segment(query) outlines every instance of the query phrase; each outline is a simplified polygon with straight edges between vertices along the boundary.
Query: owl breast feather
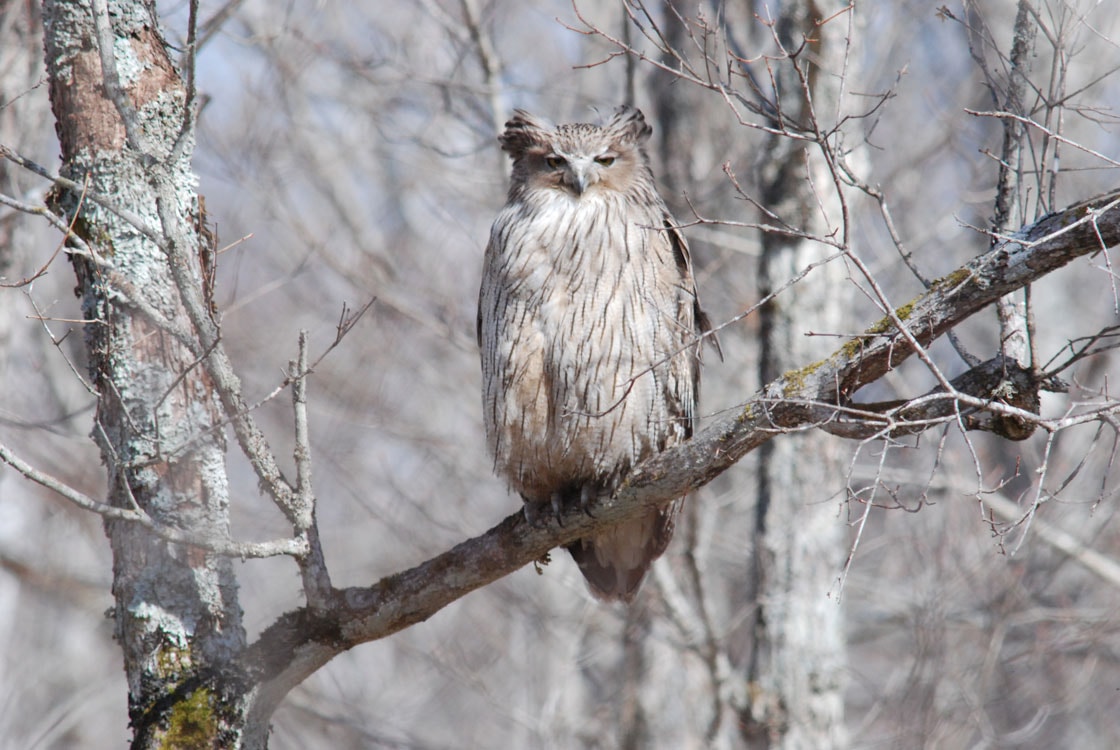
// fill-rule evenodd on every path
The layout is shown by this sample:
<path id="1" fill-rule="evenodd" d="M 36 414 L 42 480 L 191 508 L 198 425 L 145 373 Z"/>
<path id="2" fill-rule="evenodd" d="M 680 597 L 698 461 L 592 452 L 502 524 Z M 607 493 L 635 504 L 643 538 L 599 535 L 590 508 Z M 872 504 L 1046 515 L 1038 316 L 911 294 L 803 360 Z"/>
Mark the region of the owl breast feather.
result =
<path id="1" fill-rule="evenodd" d="M 558 487 L 591 482 L 605 487 L 641 459 L 684 436 L 679 405 L 671 403 L 670 364 L 675 357 L 689 356 L 681 350 L 692 327 L 679 320 L 680 279 L 669 246 L 651 216 L 647 225 L 621 219 L 629 213 L 619 200 L 554 200 L 527 221 L 524 213 L 512 224 L 518 231 L 502 234 L 500 216 L 492 240 L 502 243 L 492 257 L 500 270 L 495 288 L 484 291 L 483 314 L 494 317 L 482 330 L 484 358 L 491 357 L 499 387 L 486 418 L 496 465 L 525 497 L 546 497 Z"/>

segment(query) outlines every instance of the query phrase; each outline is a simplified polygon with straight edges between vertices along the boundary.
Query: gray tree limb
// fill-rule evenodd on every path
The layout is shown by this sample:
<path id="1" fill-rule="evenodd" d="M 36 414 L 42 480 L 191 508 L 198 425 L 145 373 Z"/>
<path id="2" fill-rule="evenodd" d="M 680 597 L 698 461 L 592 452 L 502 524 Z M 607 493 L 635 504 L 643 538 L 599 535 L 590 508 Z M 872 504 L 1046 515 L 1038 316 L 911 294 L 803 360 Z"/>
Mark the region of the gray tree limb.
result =
<path id="1" fill-rule="evenodd" d="M 1120 189 L 1071 206 L 1023 228 L 965 266 L 933 282 L 929 290 L 896 309 L 820 361 L 783 374 L 738 410 L 721 416 L 688 441 L 636 466 L 615 496 L 592 508 L 593 518 L 576 509 L 534 528 L 517 512 L 488 531 L 410 569 L 385 577 L 372 586 L 336 590 L 325 609 L 302 608 L 284 615 L 251 645 L 241 663 L 246 675 L 258 684 L 251 702 L 253 715 L 266 718 L 286 692 L 336 655 L 361 643 L 381 639 L 432 616 L 448 604 L 534 561 L 546 560 L 549 551 L 601 528 L 634 517 L 648 507 L 662 505 L 702 487 L 754 449 L 785 431 L 822 426 L 839 415 L 859 388 L 874 381 L 947 331 L 1009 292 L 1033 282 L 1079 258 L 1120 244 Z M 991 392 L 1002 383 L 1002 372 L 985 362 L 978 371 L 992 374 Z M 980 392 L 976 383 L 969 380 L 969 391 Z"/>

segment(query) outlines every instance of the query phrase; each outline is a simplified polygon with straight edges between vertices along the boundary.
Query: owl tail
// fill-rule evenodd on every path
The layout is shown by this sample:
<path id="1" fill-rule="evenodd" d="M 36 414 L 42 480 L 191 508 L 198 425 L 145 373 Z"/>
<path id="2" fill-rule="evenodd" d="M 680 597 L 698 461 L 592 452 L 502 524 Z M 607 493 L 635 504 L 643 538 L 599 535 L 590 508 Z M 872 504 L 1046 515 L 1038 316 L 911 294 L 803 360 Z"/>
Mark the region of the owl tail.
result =
<path id="1" fill-rule="evenodd" d="M 672 536 L 677 502 L 667 509 L 654 511 L 642 517 L 610 528 L 594 536 L 578 540 L 567 547 L 594 595 L 601 600 L 632 602 L 652 562 L 664 552 Z"/>

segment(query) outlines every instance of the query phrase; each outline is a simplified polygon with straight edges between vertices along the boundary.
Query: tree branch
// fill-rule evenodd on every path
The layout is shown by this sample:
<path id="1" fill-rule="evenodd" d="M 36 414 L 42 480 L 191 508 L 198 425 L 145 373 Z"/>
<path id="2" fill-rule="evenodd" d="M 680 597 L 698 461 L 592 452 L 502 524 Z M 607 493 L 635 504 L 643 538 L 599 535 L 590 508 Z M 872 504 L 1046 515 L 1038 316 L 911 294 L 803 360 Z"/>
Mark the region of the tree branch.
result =
<path id="1" fill-rule="evenodd" d="M 5 444 L 0 444 L 0 460 L 31 481 L 55 493 L 82 509 L 99 514 L 106 520 L 126 521 L 141 525 L 160 538 L 170 542 L 198 548 L 229 557 L 245 559 L 281 556 L 299 556 L 308 554 L 308 544 L 306 539 L 301 538 L 279 539 L 261 542 L 241 542 L 229 539 L 190 533 L 158 522 L 142 508 L 135 504 L 129 508 L 118 507 L 95 499 L 35 468 L 17 456 Z"/>
<path id="2" fill-rule="evenodd" d="M 1120 244 L 1120 193 L 1119 189 L 1044 217 L 954 272 L 933 282 L 928 290 L 849 341 L 826 359 L 780 376 L 736 412 L 723 415 L 692 438 L 636 466 L 614 497 L 599 502 L 590 516 L 572 507 L 557 520 L 546 518 L 540 526 L 530 526 L 518 511 L 492 529 L 408 570 L 387 577 L 368 587 L 335 590 L 327 608 L 303 608 L 280 617 L 248 650 L 242 667 L 261 684 L 254 697 L 253 714 L 267 716 L 287 691 L 339 653 L 361 643 L 384 638 L 428 618 L 452 602 L 528 564 L 545 559 L 550 550 L 642 513 L 648 507 L 661 506 L 705 485 L 751 451 L 784 431 L 813 428 L 832 420 L 861 386 L 873 382 L 913 354 L 915 349 L 895 326 L 904 322 L 913 341 L 923 347 L 982 308 L 1076 259 Z"/>
<path id="3" fill-rule="evenodd" d="M 312 486 L 311 477 L 312 464 L 307 409 L 308 347 L 308 332 L 302 329 L 299 334 L 298 359 L 289 363 L 289 377 L 292 382 L 294 420 L 296 480 L 292 501 L 296 536 L 307 540 L 308 552 L 298 560 L 305 593 L 309 605 L 316 608 L 327 607 L 332 589 L 330 578 L 321 546 L 316 516 L 316 501 Z"/>
<path id="4" fill-rule="evenodd" d="M 1034 534 L 1043 541 L 1074 560 L 1085 568 L 1113 587 L 1120 588 L 1120 563 L 1107 555 L 1095 550 L 1069 533 L 1055 525 L 1036 519 L 1034 523 Z M 1009 524 L 1018 524 L 1034 510 L 1025 510 L 1012 501 L 998 494 L 989 494 L 980 501 L 995 514 Z"/>

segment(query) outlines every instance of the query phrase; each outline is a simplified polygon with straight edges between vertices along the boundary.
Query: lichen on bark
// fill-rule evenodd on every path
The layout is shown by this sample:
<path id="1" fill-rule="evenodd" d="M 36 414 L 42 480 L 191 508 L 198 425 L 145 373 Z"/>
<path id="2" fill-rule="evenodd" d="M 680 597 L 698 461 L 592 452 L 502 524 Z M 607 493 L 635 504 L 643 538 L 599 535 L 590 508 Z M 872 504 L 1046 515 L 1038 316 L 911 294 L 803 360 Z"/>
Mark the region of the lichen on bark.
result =
<path id="1" fill-rule="evenodd" d="M 228 538 L 229 510 L 224 438 L 214 427 L 222 419 L 211 381 L 198 363 L 198 354 L 161 321 L 189 327 L 166 250 L 168 242 L 198 249 L 196 181 L 190 163 L 193 139 L 184 87 L 159 33 L 152 3 L 113 1 L 105 10 L 112 34 L 111 51 L 99 48 L 96 3 L 45 2 L 45 45 L 52 106 L 62 151 L 62 174 L 87 187 L 88 196 L 58 189 L 54 202 L 104 261 L 72 256 L 83 311 L 90 377 L 98 398 L 93 433 L 107 470 L 107 498 L 120 508 L 139 507 L 158 523 L 216 539 Z M 203 717 L 210 693 L 200 688 L 184 694 L 182 686 L 204 680 L 237 658 L 246 644 L 231 560 L 196 548 L 167 542 L 137 523 L 106 521 L 114 559 L 114 619 L 128 677 L 130 715 L 139 740 L 158 746 L 162 725 L 182 738 L 214 735 L 218 724 Z M 201 286 L 197 255 L 189 254 L 191 278 Z M 110 69 L 119 81 L 120 102 L 111 98 Z M 192 740 L 176 746 L 209 746 Z M 158 321 L 140 310 L 155 310 Z M 114 68 L 102 69 L 106 58 Z"/>

